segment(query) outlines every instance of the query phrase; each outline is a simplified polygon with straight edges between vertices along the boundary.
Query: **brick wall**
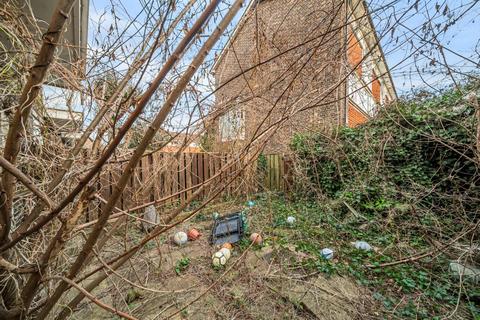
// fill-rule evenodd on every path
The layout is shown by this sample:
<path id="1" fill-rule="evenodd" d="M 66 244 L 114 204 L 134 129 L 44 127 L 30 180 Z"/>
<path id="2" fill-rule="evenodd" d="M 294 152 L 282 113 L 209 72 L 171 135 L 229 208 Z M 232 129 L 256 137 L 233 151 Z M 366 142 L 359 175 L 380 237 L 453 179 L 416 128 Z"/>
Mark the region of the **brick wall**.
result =
<path id="1" fill-rule="evenodd" d="M 357 68 L 355 70 L 360 78 L 362 75 L 362 67 L 361 63 L 363 55 L 363 51 L 361 46 L 357 38 L 354 34 L 350 28 L 349 29 L 348 33 L 347 52 L 347 57 L 350 67 L 355 68 Z"/>
<path id="2" fill-rule="evenodd" d="M 379 103 L 381 102 L 381 85 L 379 79 L 375 76 L 372 82 L 372 94 L 376 102 Z"/>
<path id="3" fill-rule="evenodd" d="M 332 20 L 333 13 L 344 2 L 336 0 L 269 0 L 261 2 L 254 7 L 237 31 L 236 37 L 226 49 L 220 61 L 214 69 L 217 87 L 224 85 L 216 94 L 217 109 L 240 106 L 245 110 L 246 140 L 227 143 L 220 141 L 217 123 L 216 148 L 227 152 L 229 148 L 237 148 L 251 139 L 258 127 L 263 131 L 290 114 L 294 114 L 276 133 L 268 142 L 265 153 L 287 153 L 289 144 L 294 133 L 321 129 L 328 130 L 344 123 L 345 97 L 345 85 L 341 84 L 334 88 L 336 84 L 341 82 L 344 57 L 344 32 L 340 31 L 326 33 Z M 332 26 L 340 26 L 345 15 L 342 7 Z M 281 53 L 281 55 L 262 65 L 245 72 L 248 69 Z M 235 75 L 245 73 L 229 82 Z M 312 40 L 303 45 L 307 40 Z"/>
<path id="4" fill-rule="evenodd" d="M 353 128 L 359 125 L 368 121 L 368 117 L 363 114 L 359 109 L 350 102 L 348 104 L 348 114 L 347 118 L 348 126 Z"/>

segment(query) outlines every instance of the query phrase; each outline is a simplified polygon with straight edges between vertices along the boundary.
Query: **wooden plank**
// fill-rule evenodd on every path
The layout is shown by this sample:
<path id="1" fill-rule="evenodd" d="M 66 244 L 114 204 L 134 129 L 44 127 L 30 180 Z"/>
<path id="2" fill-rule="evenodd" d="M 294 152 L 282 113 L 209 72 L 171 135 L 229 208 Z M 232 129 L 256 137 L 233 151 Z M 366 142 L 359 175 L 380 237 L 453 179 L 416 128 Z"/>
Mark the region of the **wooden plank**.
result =
<path id="1" fill-rule="evenodd" d="M 132 204 L 131 197 L 131 184 L 132 178 L 130 178 L 123 191 L 122 194 L 124 208 L 127 209 L 131 207 L 131 202 Z M 125 171 L 126 163 L 122 163 L 121 167 L 120 165 L 120 169 L 123 173 L 124 169 Z"/>
<path id="2" fill-rule="evenodd" d="M 197 154 L 197 163 L 196 163 L 198 171 L 198 183 L 205 183 L 204 164 L 203 154 Z M 202 191 L 199 196 L 202 200 L 206 192 Z"/>
<path id="3" fill-rule="evenodd" d="M 179 192 L 185 189 L 185 157 L 183 153 L 181 153 L 179 158 L 178 175 L 178 190 Z M 185 202 L 185 194 L 182 192 L 180 196 L 180 202 L 183 203 Z"/>
<path id="4" fill-rule="evenodd" d="M 267 170 L 266 168 L 267 174 L 267 180 L 268 178 L 267 186 L 268 190 L 271 190 L 272 183 L 271 181 L 272 173 L 271 156 L 269 155 L 266 156 L 267 162 Z"/>
<path id="5" fill-rule="evenodd" d="M 152 154 L 152 169 L 154 173 L 155 178 L 154 187 L 153 185 L 154 201 L 158 200 L 162 198 L 163 180 L 163 175 L 164 171 L 162 165 L 163 167 L 163 162 L 162 155 L 160 152 L 156 152 Z"/>
<path id="6" fill-rule="evenodd" d="M 199 158 L 198 154 L 193 153 L 191 156 L 192 160 L 191 161 L 191 181 L 193 187 L 199 183 L 198 164 L 197 166 L 198 158 Z"/>
<path id="7" fill-rule="evenodd" d="M 154 201 L 155 200 L 154 191 L 155 189 L 156 173 L 154 169 L 153 160 L 153 154 L 149 154 L 147 157 L 147 162 L 146 160 L 147 166 L 147 173 L 149 186 L 148 187 L 147 196 L 148 202 Z"/>
<path id="8" fill-rule="evenodd" d="M 165 175 L 164 186 L 164 194 L 161 196 L 166 197 L 177 191 L 177 184 L 178 164 L 177 160 L 167 153 L 163 153 L 163 159 L 164 163 L 163 163 Z M 166 202 L 170 204 L 176 201 L 176 198 L 173 198 Z"/>
<path id="9" fill-rule="evenodd" d="M 279 155 L 275 155 L 275 190 L 277 190 L 278 191 L 280 187 L 280 179 L 279 181 L 280 170 Z"/>
<path id="10" fill-rule="evenodd" d="M 216 152 L 214 160 L 215 164 L 215 174 L 218 175 L 215 180 L 215 187 L 218 188 L 222 186 L 223 179 L 223 175 L 221 172 L 221 154 Z"/>
<path id="11" fill-rule="evenodd" d="M 205 157 L 207 159 L 209 168 L 207 178 L 208 179 L 212 178 L 214 176 L 215 168 L 215 157 L 210 154 L 206 154 Z M 211 195 L 213 190 L 214 182 L 210 182 L 210 184 L 208 190 L 208 194 Z"/>
<path id="12" fill-rule="evenodd" d="M 193 163 L 193 158 L 191 153 L 185 153 L 185 179 L 186 181 L 185 188 L 188 189 L 186 193 L 186 199 L 187 199 L 191 198 L 192 194 L 192 189 L 191 191 L 192 184 L 192 180 L 194 173 L 193 166 L 197 167 L 196 166 L 196 163 Z"/>

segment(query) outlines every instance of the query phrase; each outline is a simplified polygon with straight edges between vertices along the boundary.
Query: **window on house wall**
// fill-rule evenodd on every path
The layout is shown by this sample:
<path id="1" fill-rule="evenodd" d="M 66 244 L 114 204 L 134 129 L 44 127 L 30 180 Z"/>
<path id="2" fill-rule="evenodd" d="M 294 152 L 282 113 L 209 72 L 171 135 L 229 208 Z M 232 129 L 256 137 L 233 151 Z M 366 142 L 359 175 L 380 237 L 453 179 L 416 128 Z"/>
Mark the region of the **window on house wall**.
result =
<path id="1" fill-rule="evenodd" d="M 245 111 L 243 107 L 237 105 L 220 117 L 219 121 L 219 125 L 220 137 L 222 142 L 237 140 L 245 140 Z"/>
<path id="2" fill-rule="evenodd" d="M 364 53 L 365 57 L 362 62 L 362 78 L 365 84 L 371 89 L 372 89 L 373 69 L 373 60 L 367 49 L 364 49 Z"/>
<path id="3" fill-rule="evenodd" d="M 362 81 L 354 75 L 348 77 L 347 93 L 350 100 L 357 106 L 363 110 L 367 114 L 371 116 L 375 115 L 377 105 L 371 93 L 367 90 L 365 88 Z"/>

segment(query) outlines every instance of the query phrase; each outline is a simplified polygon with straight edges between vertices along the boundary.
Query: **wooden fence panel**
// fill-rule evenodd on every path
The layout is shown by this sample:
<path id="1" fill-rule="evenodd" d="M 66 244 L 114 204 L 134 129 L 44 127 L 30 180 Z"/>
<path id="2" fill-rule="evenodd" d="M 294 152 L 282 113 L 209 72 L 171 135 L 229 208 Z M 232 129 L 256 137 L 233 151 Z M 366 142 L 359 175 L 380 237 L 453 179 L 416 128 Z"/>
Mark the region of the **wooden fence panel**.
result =
<path id="1" fill-rule="evenodd" d="M 134 169 L 134 173 L 128 183 L 117 206 L 123 210 L 154 201 L 158 201 L 172 195 L 170 200 L 161 202 L 164 204 L 174 204 L 178 202 L 183 203 L 196 192 L 202 183 L 214 177 L 213 181 L 199 195 L 199 199 L 210 196 L 226 182 L 235 177 L 231 184 L 223 191 L 223 195 L 236 196 L 250 192 L 256 188 L 248 184 L 256 180 L 249 176 L 256 173 L 256 164 L 251 168 L 243 169 L 240 162 L 232 162 L 233 155 L 222 153 L 181 153 L 177 157 L 175 153 L 155 152 L 142 158 L 138 166 Z M 266 161 L 264 188 L 268 190 L 285 192 L 289 191 L 291 161 L 281 155 L 272 154 L 264 156 Z M 104 199 L 108 199 L 112 193 L 113 189 L 125 167 L 126 163 L 109 164 L 99 175 L 97 191 Z M 99 208 L 89 208 L 89 213 L 94 212 Z M 214 176 L 224 170 L 218 178 Z M 225 170 L 228 164 L 232 165 Z"/>

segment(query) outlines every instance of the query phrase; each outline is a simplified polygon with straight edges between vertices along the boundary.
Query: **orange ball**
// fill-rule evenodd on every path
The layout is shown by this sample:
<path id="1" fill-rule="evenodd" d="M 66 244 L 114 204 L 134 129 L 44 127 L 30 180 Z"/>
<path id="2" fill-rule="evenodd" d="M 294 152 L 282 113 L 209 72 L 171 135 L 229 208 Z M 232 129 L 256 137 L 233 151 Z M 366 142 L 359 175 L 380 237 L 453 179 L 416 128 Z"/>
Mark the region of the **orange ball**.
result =
<path id="1" fill-rule="evenodd" d="M 233 247 L 231 243 L 225 243 L 220 247 L 222 248 L 226 248 L 230 250 L 234 249 L 233 248 Z"/>
<path id="2" fill-rule="evenodd" d="M 260 234 L 256 233 L 252 233 L 250 237 L 250 241 L 251 241 L 256 245 L 261 245 L 263 241 L 263 240 Z"/>
<path id="3" fill-rule="evenodd" d="M 199 238 L 201 234 L 200 233 L 197 229 L 193 228 L 189 230 L 187 234 L 188 238 L 188 239 L 193 241 L 198 239 Z"/>

